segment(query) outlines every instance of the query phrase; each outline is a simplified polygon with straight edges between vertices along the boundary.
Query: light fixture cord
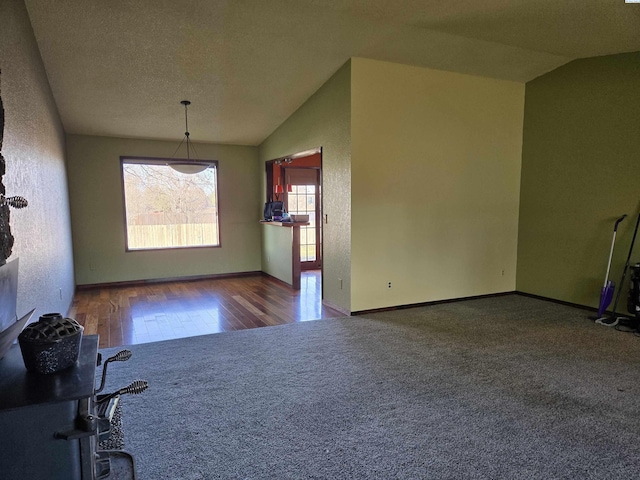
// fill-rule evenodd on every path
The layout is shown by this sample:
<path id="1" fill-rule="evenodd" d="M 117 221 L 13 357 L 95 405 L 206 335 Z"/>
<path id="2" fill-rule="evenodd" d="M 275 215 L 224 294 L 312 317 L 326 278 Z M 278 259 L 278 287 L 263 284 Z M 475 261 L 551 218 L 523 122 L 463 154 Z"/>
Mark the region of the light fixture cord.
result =
<path id="1" fill-rule="evenodd" d="M 189 153 L 190 147 L 190 135 L 188 129 L 188 117 L 187 112 L 188 104 L 185 104 L 185 135 L 187 143 L 186 142 L 187 154 L 187 159 L 190 160 L 190 151 Z"/>
<path id="2" fill-rule="evenodd" d="M 186 139 L 187 160 L 190 160 L 190 150 L 194 150 L 195 159 L 200 158 L 195 147 L 190 140 L 190 135 L 188 127 L 188 115 L 187 110 L 189 103 L 184 103 L 185 111 L 185 135 L 171 157 L 173 159 L 176 155 L 185 141 Z"/>

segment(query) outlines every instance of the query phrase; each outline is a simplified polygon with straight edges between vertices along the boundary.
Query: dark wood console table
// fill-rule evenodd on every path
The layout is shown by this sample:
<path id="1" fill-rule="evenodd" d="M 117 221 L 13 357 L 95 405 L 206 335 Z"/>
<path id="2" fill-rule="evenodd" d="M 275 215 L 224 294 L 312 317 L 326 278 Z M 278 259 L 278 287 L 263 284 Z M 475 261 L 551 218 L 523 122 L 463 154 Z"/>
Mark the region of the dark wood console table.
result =
<path id="1" fill-rule="evenodd" d="M 4 480 L 56 480 L 92 480 L 96 478 L 94 469 L 96 445 L 96 435 L 90 431 L 93 427 L 85 423 L 91 423 L 94 396 L 98 341 L 98 335 L 83 336 L 78 364 L 56 374 L 44 375 L 28 372 L 24 365 L 19 346 L 14 344 L 4 358 L 0 359 L 0 477 Z"/>

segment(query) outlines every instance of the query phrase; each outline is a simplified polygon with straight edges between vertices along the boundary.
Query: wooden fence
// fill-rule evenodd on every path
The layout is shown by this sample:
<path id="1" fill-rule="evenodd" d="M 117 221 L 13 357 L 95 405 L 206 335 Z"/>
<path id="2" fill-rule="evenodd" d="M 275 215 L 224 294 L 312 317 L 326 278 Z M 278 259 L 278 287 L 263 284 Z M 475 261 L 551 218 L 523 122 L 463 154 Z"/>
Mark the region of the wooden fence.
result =
<path id="1" fill-rule="evenodd" d="M 212 223 L 195 223 L 191 224 L 149 225 L 128 225 L 128 248 L 133 249 L 156 248 L 187 247 L 194 246 L 219 245 L 218 233 L 216 225 Z"/>

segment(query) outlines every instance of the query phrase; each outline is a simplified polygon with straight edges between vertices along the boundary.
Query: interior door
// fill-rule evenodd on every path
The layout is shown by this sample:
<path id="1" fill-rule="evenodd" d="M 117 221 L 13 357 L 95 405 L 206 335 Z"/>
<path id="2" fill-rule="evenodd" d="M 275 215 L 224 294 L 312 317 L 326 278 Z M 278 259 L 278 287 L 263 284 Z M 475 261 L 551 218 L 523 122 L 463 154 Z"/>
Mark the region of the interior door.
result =
<path id="1" fill-rule="evenodd" d="M 309 214 L 309 225 L 301 227 L 300 236 L 300 256 L 302 269 L 316 269 L 321 268 L 320 227 L 320 169 L 308 167 L 285 167 L 284 172 L 284 182 L 287 186 L 286 199 L 286 209 L 289 214 Z"/>

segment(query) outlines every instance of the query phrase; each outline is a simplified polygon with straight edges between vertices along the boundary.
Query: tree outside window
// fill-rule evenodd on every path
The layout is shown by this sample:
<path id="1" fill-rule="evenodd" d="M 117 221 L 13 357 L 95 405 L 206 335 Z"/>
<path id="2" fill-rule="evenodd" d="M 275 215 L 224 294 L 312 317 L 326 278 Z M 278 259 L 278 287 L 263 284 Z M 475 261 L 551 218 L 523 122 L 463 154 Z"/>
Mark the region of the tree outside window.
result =
<path id="1" fill-rule="evenodd" d="M 211 167 L 198 174 L 185 174 L 177 172 L 168 166 L 171 160 L 157 159 L 122 158 L 122 172 L 125 202 L 127 250 L 138 250 L 198 247 L 214 247 L 220 245 L 219 232 L 217 182 L 217 163 L 213 162 Z"/>

